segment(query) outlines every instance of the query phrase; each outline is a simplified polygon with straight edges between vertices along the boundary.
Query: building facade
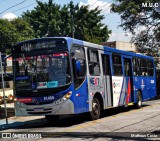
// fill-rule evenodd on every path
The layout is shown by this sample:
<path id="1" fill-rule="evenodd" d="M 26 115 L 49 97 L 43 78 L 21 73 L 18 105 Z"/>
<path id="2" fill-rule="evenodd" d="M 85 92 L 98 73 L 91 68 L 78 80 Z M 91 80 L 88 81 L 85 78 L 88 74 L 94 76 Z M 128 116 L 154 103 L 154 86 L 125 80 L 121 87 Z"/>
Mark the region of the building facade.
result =
<path id="1" fill-rule="evenodd" d="M 125 42 L 121 41 L 112 41 L 110 42 L 102 42 L 102 46 L 103 45 L 114 48 L 126 51 L 134 52 L 138 52 L 136 50 L 136 47 L 134 43 Z"/>

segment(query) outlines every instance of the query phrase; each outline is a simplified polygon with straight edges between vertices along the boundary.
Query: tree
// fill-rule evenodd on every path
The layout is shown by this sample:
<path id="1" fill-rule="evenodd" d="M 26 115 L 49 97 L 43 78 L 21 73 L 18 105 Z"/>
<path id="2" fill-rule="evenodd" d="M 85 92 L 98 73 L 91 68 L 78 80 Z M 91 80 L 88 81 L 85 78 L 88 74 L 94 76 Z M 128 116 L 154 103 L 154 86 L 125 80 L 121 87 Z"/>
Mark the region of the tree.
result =
<path id="1" fill-rule="evenodd" d="M 121 22 L 120 27 L 122 27 L 125 31 L 129 31 L 135 36 L 132 38 L 132 42 L 133 42 L 136 44 L 137 48 L 137 50 L 143 53 L 147 53 L 150 55 L 156 56 L 157 53 L 155 52 L 157 49 L 159 45 L 160 39 L 160 14 L 159 10 L 157 6 L 158 0 L 116 0 L 112 5 L 111 11 L 116 13 L 120 14 L 121 18 Z"/>
<path id="2" fill-rule="evenodd" d="M 16 36 L 17 38 L 16 33 L 16 29 L 14 25 L 10 22 L 7 20 L 0 19 L 0 41 L 1 39 L 0 44 L 0 48 L 8 48 L 8 49 L 12 47 L 12 46 L 16 41 Z"/>
<path id="3" fill-rule="evenodd" d="M 34 37 L 34 33 L 30 25 L 25 21 L 20 18 L 16 18 L 18 19 L 15 19 L 11 21 L 9 21 L 5 19 L 0 19 L 0 40 L 1 40 L 0 44 L 0 48 L 4 48 L 10 50 L 12 46 L 16 43 L 21 41 L 30 39 Z"/>
<path id="4" fill-rule="evenodd" d="M 111 32 L 106 25 L 102 24 L 102 22 L 101 22 L 104 18 L 104 16 L 102 15 L 100 15 L 101 10 L 98 10 L 98 7 L 92 10 L 88 10 L 89 8 L 89 6 L 81 6 L 80 8 L 78 4 L 74 6 L 72 2 L 70 2 L 69 5 L 71 13 L 72 15 L 73 13 L 74 26 L 75 34 L 75 38 L 84 40 L 99 44 L 100 43 L 108 40 L 109 36 L 109 35 Z"/>
<path id="5" fill-rule="evenodd" d="M 106 25 L 102 24 L 101 22 L 104 18 L 104 16 L 100 15 L 101 11 L 96 8 L 92 10 L 88 10 L 88 6 L 81 6 L 80 8 L 78 4 L 74 5 L 72 1 L 69 4 L 61 6 L 57 4 L 53 3 L 53 1 L 49 0 L 48 3 L 44 3 L 39 1 L 37 1 L 37 7 L 33 10 L 23 13 L 22 18 L 26 20 L 32 25 L 37 37 L 54 36 L 67 36 L 71 37 L 74 35 L 75 38 L 78 39 L 89 41 L 97 43 L 101 43 L 102 41 L 106 41 L 109 37 L 109 35 L 111 32 Z"/>
<path id="6" fill-rule="evenodd" d="M 28 21 L 32 26 L 34 30 L 36 37 L 53 36 L 58 36 L 60 33 L 60 28 L 59 26 L 61 17 L 60 16 L 60 5 L 55 4 L 50 0 L 49 1 L 47 4 L 46 2 L 44 3 L 42 2 L 37 0 L 37 7 L 33 10 L 31 12 L 27 10 L 28 11 L 23 13 L 22 18 Z"/>

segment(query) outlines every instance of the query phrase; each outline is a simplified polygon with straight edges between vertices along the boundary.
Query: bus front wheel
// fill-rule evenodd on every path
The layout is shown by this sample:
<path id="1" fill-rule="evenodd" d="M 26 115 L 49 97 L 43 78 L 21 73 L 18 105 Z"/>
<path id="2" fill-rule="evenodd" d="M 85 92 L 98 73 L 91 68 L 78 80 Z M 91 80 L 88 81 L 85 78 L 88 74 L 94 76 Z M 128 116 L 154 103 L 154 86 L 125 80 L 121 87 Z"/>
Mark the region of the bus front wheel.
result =
<path id="1" fill-rule="evenodd" d="M 93 98 L 92 107 L 92 112 L 91 110 L 90 115 L 92 120 L 96 120 L 100 118 L 101 109 L 99 100 L 97 98 Z"/>
<path id="2" fill-rule="evenodd" d="M 135 103 L 135 107 L 138 109 L 142 107 L 142 96 L 140 91 L 138 91 L 137 94 L 137 102 Z"/>
<path id="3" fill-rule="evenodd" d="M 58 115 L 45 115 L 46 120 L 51 123 L 56 123 L 60 118 L 60 116 Z"/>

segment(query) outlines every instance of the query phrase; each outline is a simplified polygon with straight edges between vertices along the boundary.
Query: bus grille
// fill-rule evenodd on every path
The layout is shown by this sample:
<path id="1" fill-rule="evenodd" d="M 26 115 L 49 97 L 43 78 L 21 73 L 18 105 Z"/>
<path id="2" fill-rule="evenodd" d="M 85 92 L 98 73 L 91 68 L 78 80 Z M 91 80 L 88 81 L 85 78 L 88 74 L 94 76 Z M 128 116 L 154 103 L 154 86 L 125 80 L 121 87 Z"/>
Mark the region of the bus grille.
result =
<path id="1" fill-rule="evenodd" d="M 35 114 L 33 115 L 38 114 L 36 115 L 41 114 L 48 114 L 52 112 L 50 111 L 46 112 L 28 112 L 28 114 Z"/>
<path id="2" fill-rule="evenodd" d="M 27 105 L 42 105 L 49 104 L 53 103 L 53 101 L 50 101 L 46 102 L 41 102 L 37 104 L 35 103 L 24 103 Z"/>
<path id="3" fill-rule="evenodd" d="M 27 114 L 47 114 L 52 112 L 52 108 L 48 108 L 44 109 L 44 111 L 41 111 L 37 112 L 33 110 L 35 109 L 27 109 L 25 110 L 29 113 Z"/>

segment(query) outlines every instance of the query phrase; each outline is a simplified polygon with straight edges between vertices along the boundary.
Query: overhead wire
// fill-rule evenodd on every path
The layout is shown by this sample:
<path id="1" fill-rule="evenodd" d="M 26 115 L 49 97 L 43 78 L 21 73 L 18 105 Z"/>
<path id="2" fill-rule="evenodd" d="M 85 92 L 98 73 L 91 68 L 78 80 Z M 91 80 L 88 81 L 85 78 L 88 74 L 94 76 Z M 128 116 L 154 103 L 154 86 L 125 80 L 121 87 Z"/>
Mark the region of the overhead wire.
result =
<path id="1" fill-rule="evenodd" d="M 31 6 L 35 4 L 37 4 L 35 3 L 37 2 L 33 3 L 23 7 L 13 11 L 11 12 L 13 13 L 26 8 Z M 42 1 L 44 0 L 40 0 Z"/>
<path id="2" fill-rule="evenodd" d="M 111 5 L 110 5 L 105 9 L 100 12 L 102 13 L 106 11 L 109 10 L 109 9 Z M 112 2 L 112 1 L 112 0 L 107 3 L 108 4 Z M 113 13 L 110 13 L 105 16 L 107 16 Z M 104 7 L 103 5 L 101 8 Z M 106 5 L 106 4 L 105 3 L 105 5 Z"/>
<path id="3" fill-rule="evenodd" d="M 8 8 L 1 12 L 0 14 L 2 14 L 8 10 L 21 4 L 25 2 L 26 1 L 28 0 L 23 0 L 23 1 L 19 3 Z"/>
<path id="4" fill-rule="evenodd" d="M 16 10 L 12 11 L 12 13 L 16 12 L 20 10 L 24 9 L 33 5 L 37 3 L 32 3 L 32 4 L 25 6 Z"/>
<path id="5" fill-rule="evenodd" d="M 88 7 L 91 7 L 99 1 L 97 0 L 95 0 L 97 1 Z"/>

